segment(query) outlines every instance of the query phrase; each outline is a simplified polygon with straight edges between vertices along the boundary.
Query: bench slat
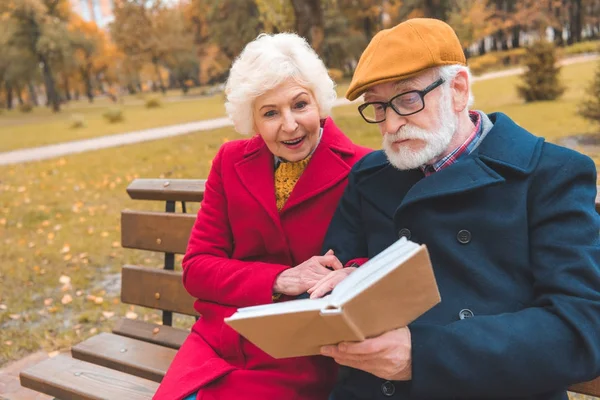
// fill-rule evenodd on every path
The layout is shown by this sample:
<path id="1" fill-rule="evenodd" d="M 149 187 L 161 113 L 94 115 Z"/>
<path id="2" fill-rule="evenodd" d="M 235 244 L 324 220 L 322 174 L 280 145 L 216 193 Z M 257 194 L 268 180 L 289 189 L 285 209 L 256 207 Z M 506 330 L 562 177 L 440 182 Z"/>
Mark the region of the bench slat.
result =
<path id="1" fill-rule="evenodd" d="M 189 330 L 180 329 L 169 326 L 165 326 L 147 322 L 123 318 L 116 323 L 113 333 L 115 334 L 156 344 L 174 349 L 179 349 L 189 334 Z"/>
<path id="2" fill-rule="evenodd" d="M 172 271 L 135 266 L 130 265 L 126 265 L 122 268 L 121 299 L 122 303 L 137 305 L 155 309 L 174 312 L 189 315 L 197 316 L 198 314 L 193 307 L 194 299 L 185 289 L 182 282 L 182 273 L 178 271 Z"/>
<path id="3" fill-rule="evenodd" d="M 196 219 L 195 215 L 187 214 L 180 214 L 161 212 L 144 212 L 127 210 L 123 210 L 121 214 L 121 237 L 122 247 L 179 254 L 185 254 L 191 230 Z"/>
<path id="4" fill-rule="evenodd" d="M 578 393 L 590 396 L 600 397 L 600 377 L 599 377 L 591 381 L 586 382 L 573 385 L 567 390 Z"/>
<path id="5" fill-rule="evenodd" d="M 182 201 L 201 202 L 203 198 L 206 179 L 136 179 L 131 182 L 127 188 L 127 192 L 131 199 L 146 200 Z"/>
<path id="6" fill-rule="evenodd" d="M 164 376 L 177 351 L 173 349 L 109 333 L 102 333 L 91 337 L 73 347 L 71 351 L 74 358 L 99 365 L 156 382 L 160 382 Z"/>
<path id="7" fill-rule="evenodd" d="M 43 361 L 20 373 L 21 386 L 65 400 L 89 400 L 112 399 L 145 400 L 150 400 L 158 388 L 158 383 L 100 366 L 74 359 L 66 355 L 60 355 Z"/>

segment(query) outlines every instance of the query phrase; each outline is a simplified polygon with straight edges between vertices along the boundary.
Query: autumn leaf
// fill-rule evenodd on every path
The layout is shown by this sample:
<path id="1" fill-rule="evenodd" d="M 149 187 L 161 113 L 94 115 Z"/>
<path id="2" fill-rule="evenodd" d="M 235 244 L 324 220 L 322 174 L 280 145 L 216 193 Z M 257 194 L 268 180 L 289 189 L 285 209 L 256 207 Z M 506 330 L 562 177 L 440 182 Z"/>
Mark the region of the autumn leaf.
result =
<path id="1" fill-rule="evenodd" d="M 61 303 L 64 305 L 71 303 L 73 299 L 71 295 L 67 294 L 65 294 L 61 300 Z"/>
<path id="2" fill-rule="evenodd" d="M 132 319 L 133 320 L 138 318 L 138 314 L 132 311 L 128 311 L 126 314 L 126 318 L 128 319 Z"/>
<path id="3" fill-rule="evenodd" d="M 59 282 L 62 284 L 69 284 L 71 282 L 71 278 L 69 276 L 63 275 L 59 278 Z"/>

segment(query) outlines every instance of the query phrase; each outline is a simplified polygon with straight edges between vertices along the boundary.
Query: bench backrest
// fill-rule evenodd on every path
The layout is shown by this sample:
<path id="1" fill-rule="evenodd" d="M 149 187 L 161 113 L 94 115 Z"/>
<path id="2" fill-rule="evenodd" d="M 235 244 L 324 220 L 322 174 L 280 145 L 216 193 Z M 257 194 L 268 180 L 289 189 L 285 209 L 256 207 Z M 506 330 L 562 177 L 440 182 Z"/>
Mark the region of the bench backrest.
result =
<path id="1" fill-rule="evenodd" d="M 196 215 L 186 213 L 189 202 L 199 203 L 203 200 L 205 180 L 136 179 L 128 186 L 127 191 L 131 199 L 142 200 L 165 201 L 164 212 L 123 210 L 121 214 L 121 242 L 123 248 L 138 249 L 164 253 L 164 264 L 162 269 L 127 265 L 123 267 L 122 274 L 121 299 L 123 303 L 142 306 L 163 311 L 163 325 L 172 325 L 172 312 L 189 315 L 198 316 L 193 307 L 193 299 L 182 286 L 181 271 L 175 271 L 174 254 L 184 254 Z M 181 212 L 176 212 L 176 203 L 181 203 Z"/>

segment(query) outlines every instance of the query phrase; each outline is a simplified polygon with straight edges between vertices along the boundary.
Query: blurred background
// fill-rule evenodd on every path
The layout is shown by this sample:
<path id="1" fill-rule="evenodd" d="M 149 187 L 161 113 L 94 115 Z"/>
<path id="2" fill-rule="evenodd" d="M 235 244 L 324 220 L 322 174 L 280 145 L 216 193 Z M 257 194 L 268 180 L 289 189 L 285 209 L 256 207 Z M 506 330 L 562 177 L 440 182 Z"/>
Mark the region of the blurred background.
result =
<path id="1" fill-rule="evenodd" d="M 474 77 L 475 108 L 488 112 L 503 111 L 525 128 L 547 140 L 580 150 L 600 164 L 600 69 L 597 62 L 600 39 L 600 0 L 73 0 L 0 0 L 0 369 L 0 399 L 11 398 L 7 393 L 18 387 L 17 373 L 25 357 L 48 358 L 101 331 L 110 331 L 119 317 L 158 322 L 162 319 L 156 312 L 120 303 L 120 270 L 124 263 L 161 268 L 164 260 L 160 254 L 124 249 L 120 247 L 120 211 L 126 208 L 147 209 L 153 206 L 128 199 L 125 189 L 134 178 L 206 178 L 214 155 L 224 142 L 241 138 L 225 120 L 223 88 L 231 64 L 244 46 L 262 32 L 296 31 L 307 39 L 324 61 L 337 86 L 338 96 L 342 99 L 362 51 L 377 32 L 413 17 L 432 17 L 447 21 L 457 31 Z M 332 111 L 337 125 L 356 143 L 380 149 L 381 138 L 376 126 L 365 124 L 353 104 L 341 101 Z M 80 153 L 80 141 L 98 138 L 109 139 L 130 133 L 167 132 L 185 125 L 185 134 L 176 136 Z M 70 152 L 41 159 L 37 147 L 64 143 Z M 189 327 L 193 319 L 177 316 L 175 326 Z M 20 161 L 9 161 L 16 151 L 28 155 Z M 198 121 L 213 123 L 199 129 Z"/>

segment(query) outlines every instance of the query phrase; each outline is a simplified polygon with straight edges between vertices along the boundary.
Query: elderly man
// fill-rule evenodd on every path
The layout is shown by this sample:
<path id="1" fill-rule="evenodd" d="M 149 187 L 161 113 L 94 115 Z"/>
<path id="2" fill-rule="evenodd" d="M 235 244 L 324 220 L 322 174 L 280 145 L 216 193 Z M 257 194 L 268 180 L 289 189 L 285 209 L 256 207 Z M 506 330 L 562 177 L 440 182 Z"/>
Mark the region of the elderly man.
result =
<path id="1" fill-rule="evenodd" d="M 565 389 L 571 384 L 600 376 L 600 222 L 593 205 L 596 194 L 596 170 L 593 161 L 580 153 L 548 143 L 528 132 L 502 113 L 487 114 L 469 110 L 472 100 L 470 75 L 460 43 L 452 28 L 440 20 L 412 19 L 377 34 L 363 53 L 346 96 L 352 101 L 364 93 L 365 103 L 358 108 L 365 121 L 378 126 L 383 137 L 383 150 L 367 155 L 353 167 L 347 187 L 325 238 L 324 249 L 332 249 L 344 265 L 361 264 L 403 236 L 428 246 L 443 301 L 410 325 L 358 343 L 343 343 L 322 348 L 322 354 L 333 358 L 343 366 L 331 400 L 404 399 L 567 399 Z M 324 294 L 354 268 L 349 268 L 332 273 L 310 291 L 313 298 Z"/>

